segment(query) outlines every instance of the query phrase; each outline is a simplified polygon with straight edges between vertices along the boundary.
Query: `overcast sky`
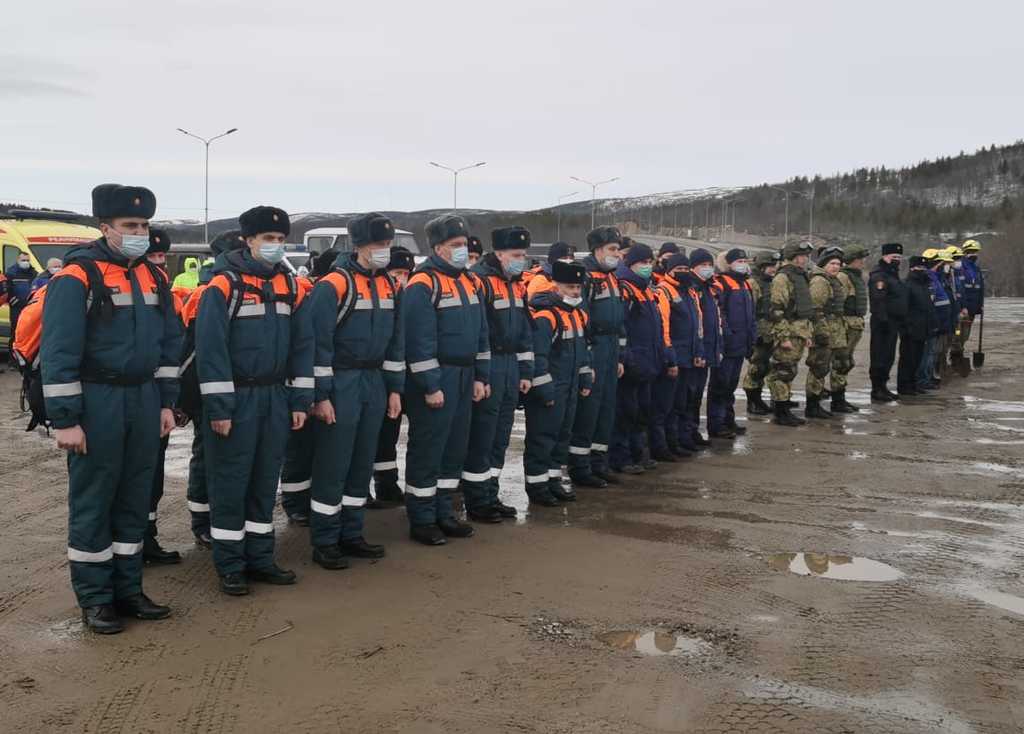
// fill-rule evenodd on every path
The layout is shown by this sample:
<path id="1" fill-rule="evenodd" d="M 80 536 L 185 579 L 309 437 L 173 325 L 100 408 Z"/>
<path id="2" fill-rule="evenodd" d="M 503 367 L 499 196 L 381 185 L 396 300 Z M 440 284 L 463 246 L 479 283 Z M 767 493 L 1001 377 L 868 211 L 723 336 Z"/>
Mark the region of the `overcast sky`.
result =
<path id="1" fill-rule="evenodd" d="M 49 0 L 6 4 L 0 62 L 0 199 L 87 210 L 91 186 L 108 181 L 147 185 L 157 193 L 159 218 L 202 218 L 203 145 L 175 131 L 178 126 L 208 137 L 235 126 L 239 131 L 211 146 L 211 218 L 233 216 L 255 203 L 277 204 L 293 212 L 431 208 L 451 205 L 451 176 L 427 165 L 431 159 L 456 167 L 487 160 L 461 177 L 460 206 L 514 209 L 542 208 L 580 187 L 568 179 L 623 177 L 602 191 L 612 197 L 715 185 L 739 185 L 878 164 L 897 165 L 1022 137 L 1021 32 L 1024 9 L 1010 2 L 759 0 L 538 2 L 290 0 L 177 0 L 170 2 Z"/>

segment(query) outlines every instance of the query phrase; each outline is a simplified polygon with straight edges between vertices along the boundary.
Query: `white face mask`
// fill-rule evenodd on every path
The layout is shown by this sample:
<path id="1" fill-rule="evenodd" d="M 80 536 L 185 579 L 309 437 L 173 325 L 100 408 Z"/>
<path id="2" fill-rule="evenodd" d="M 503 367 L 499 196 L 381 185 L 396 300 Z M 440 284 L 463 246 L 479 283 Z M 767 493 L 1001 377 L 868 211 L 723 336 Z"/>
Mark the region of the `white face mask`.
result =
<path id="1" fill-rule="evenodd" d="M 714 274 L 714 266 L 703 266 L 696 268 L 696 275 L 703 280 L 707 280 L 711 278 Z"/>
<path id="2" fill-rule="evenodd" d="M 962 268 L 962 261 L 958 260 L 953 262 L 953 268 L 958 270 Z"/>
<path id="3" fill-rule="evenodd" d="M 451 263 L 454 267 L 462 269 L 467 267 L 469 256 L 468 246 L 457 247 L 451 249 Z"/>
<path id="4" fill-rule="evenodd" d="M 748 263 L 736 263 L 731 266 L 733 271 L 739 274 L 748 274 L 750 271 L 750 267 Z"/>
<path id="5" fill-rule="evenodd" d="M 28 270 L 31 266 L 30 261 L 26 260 L 18 260 L 18 267 L 23 270 Z"/>
<path id="6" fill-rule="evenodd" d="M 567 296 L 563 296 L 562 300 L 565 304 L 569 306 L 576 307 L 580 305 L 583 301 L 582 297 L 578 296 L 573 297 Z"/>
<path id="7" fill-rule="evenodd" d="M 603 259 L 603 263 L 604 267 L 610 270 L 615 270 L 618 266 L 620 262 L 620 258 L 617 256 L 605 256 Z"/>
<path id="8" fill-rule="evenodd" d="M 61 269 L 61 267 L 57 266 L 49 268 L 49 272 L 53 275 L 56 275 Z"/>
<path id="9" fill-rule="evenodd" d="M 135 259 L 144 255 L 149 248 L 150 244 L 150 239 L 148 235 L 139 235 L 121 234 L 121 253 L 129 259 Z"/>
<path id="10" fill-rule="evenodd" d="M 370 261 L 371 267 L 376 270 L 384 268 L 389 264 L 391 256 L 390 250 L 386 249 L 381 250 L 375 250 L 370 253 Z"/>
<path id="11" fill-rule="evenodd" d="M 259 257 L 268 263 L 275 265 L 281 262 L 284 258 L 285 252 L 285 248 L 284 244 L 274 243 L 261 243 L 259 246 Z"/>

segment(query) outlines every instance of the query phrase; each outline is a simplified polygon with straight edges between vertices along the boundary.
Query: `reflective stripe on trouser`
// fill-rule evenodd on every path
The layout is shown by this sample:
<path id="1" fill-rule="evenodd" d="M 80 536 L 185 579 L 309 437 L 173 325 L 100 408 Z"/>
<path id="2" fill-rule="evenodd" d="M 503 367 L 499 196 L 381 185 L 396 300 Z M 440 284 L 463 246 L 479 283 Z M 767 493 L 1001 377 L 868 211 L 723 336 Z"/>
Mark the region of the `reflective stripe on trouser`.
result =
<path id="1" fill-rule="evenodd" d="M 670 442 L 676 443 L 678 436 L 678 419 L 675 413 L 675 397 L 677 390 L 681 389 L 685 390 L 685 385 L 681 385 L 678 379 L 662 374 L 655 380 L 652 388 L 651 415 L 648 429 L 649 445 L 652 451 L 666 450 Z"/>
<path id="2" fill-rule="evenodd" d="M 298 514 L 308 515 L 310 511 L 310 492 L 314 454 L 313 425 L 319 421 L 310 418 L 300 431 L 289 431 L 279 489 L 281 493 L 281 505 L 287 515 Z"/>
<path id="3" fill-rule="evenodd" d="M 723 358 L 719 366 L 711 372 L 709 381 L 707 414 L 708 418 L 708 426 L 710 431 L 718 431 L 736 424 L 735 411 L 735 392 L 738 386 L 744 360 L 743 356 L 729 356 Z"/>
<path id="4" fill-rule="evenodd" d="M 700 412 L 709 375 L 709 368 L 705 367 L 701 368 L 694 367 L 685 371 L 687 389 L 685 411 L 680 417 L 680 436 L 687 436 L 692 442 L 700 429 Z"/>
<path id="5" fill-rule="evenodd" d="M 526 493 L 531 496 L 546 491 L 551 479 L 560 477 L 562 465 L 568 452 L 568 440 L 574 423 L 579 386 L 578 377 L 574 369 L 570 381 L 565 381 L 564 377 L 555 376 L 554 387 L 554 406 L 547 407 L 539 398 L 528 396 L 526 402 L 526 434 L 523 460 L 526 479 Z M 538 480 L 541 476 L 547 477 L 544 482 Z M 531 483 L 530 478 L 539 478 Z"/>
<path id="6" fill-rule="evenodd" d="M 200 416 L 199 425 L 192 423 L 194 431 L 191 454 L 189 465 L 187 491 L 187 502 L 191 517 L 191 525 L 193 533 L 208 533 L 210 526 L 209 499 L 207 489 L 207 480 L 205 454 L 202 426 L 202 419 Z"/>
<path id="7" fill-rule="evenodd" d="M 394 420 L 384 415 L 378 437 L 374 466 L 374 479 L 375 487 L 385 484 L 397 484 L 399 477 L 397 458 L 397 446 L 400 434 L 402 419 L 402 413 Z"/>
<path id="8" fill-rule="evenodd" d="M 595 380 L 591 394 L 587 398 L 578 397 L 570 445 L 578 449 L 589 448 L 589 453 L 574 453 L 570 450 L 568 464 L 570 471 L 586 474 L 592 469 L 602 471 L 607 469 L 608 449 L 615 424 L 617 387 L 619 382 L 617 371 L 620 349 L 617 335 L 601 335 L 594 337 L 592 348 L 592 362 L 595 373 Z"/>
<path id="9" fill-rule="evenodd" d="M 311 541 L 314 546 L 334 545 L 343 540 L 353 540 L 363 536 L 363 519 L 378 436 L 386 407 L 386 390 L 381 369 L 336 369 L 334 373 L 332 402 L 335 407 L 336 422 L 330 425 L 315 420 L 313 428 L 315 452 L 312 475 L 310 525 Z"/>
<path id="10" fill-rule="evenodd" d="M 773 346 L 771 342 L 758 338 L 749 361 L 742 385 L 744 389 L 761 391 L 763 388 L 765 380 L 770 368 L 770 363 Z"/>
<path id="11" fill-rule="evenodd" d="M 426 406 L 423 389 L 412 380 L 407 383 L 405 405 L 409 423 L 406 459 L 406 486 L 405 501 L 410 525 L 428 525 L 453 516 L 452 502 L 450 491 L 458 486 L 467 450 L 472 410 L 472 393 L 475 368 L 442 365 L 440 383 L 444 396 L 443 408 L 433 409 Z M 417 496 L 412 488 L 419 490 L 438 490 L 431 496 Z"/>
<path id="12" fill-rule="evenodd" d="M 771 393 L 772 398 L 775 402 L 789 400 L 791 395 L 791 384 L 797 375 L 800 361 L 803 356 L 806 345 L 806 340 L 800 337 L 792 336 L 787 339 L 792 344 L 792 348 L 785 348 L 780 344 L 776 344 L 773 349 L 771 367 L 765 381 Z"/>
<path id="13" fill-rule="evenodd" d="M 268 568 L 274 561 L 273 509 L 291 423 L 287 394 L 284 385 L 250 388 L 242 400 L 237 402 L 229 435 L 225 437 L 214 434 L 208 418 L 204 418 L 203 428 L 208 469 L 208 484 L 211 512 L 211 535 L 213 539 L 213 559 L 219 575 Z"/>
<path id="14" fill-rule="evenodd" d="M 609 454 L 609 463 L 618 468 L 641 461 L 645 445 L 648 419 L 650 412 L 652 382 L 625 378 L 619 381 L 617 392 L 615 429 Z"/>
<path id="15" fill-rule="evenodd" d="M 847 384 L 847 376 L 853 369 L 855 365 L 855 352 L 863 333 L 863 329 L 847 328 L 847 345 L 839 349 L 833 350 L 832 367 L 830 378 L 830 387 L 833 392 L 846 390 Z"/>
<path id="16" fill-rule="evenodd" d="M 497 500 L 495 484 L 492 480 L 491 467 L 499 460 L 499 466 L 504 465 L 504 456 L 508 446 L 518 398 L 519 366 L 515 354 L 498 354 L 492 352 L 490 380 L 491 393 L 490 397 L 473 404 L 471 426 L 465 465 L 461 477 L 466 509 L 480 509 L 494 504 Z"/>
<path id="17" fill-rule="evenodd" d="M 809 346 L 806 362 L 808 368 L 805 383 L 806 392 L 808 397 L 822 397 L 826 389 L 826 380 L 832 369 L 832 349 L 828 347 L 813 346 Z"/>
<path id="18" fill-rule="evenodd" d="M 68 454 L 69 490 L 68 552 L 71 580 L 80 606 L 85 608 L 142 593 L 142 566 L 141 543 L 146 531 L 155 462 L 159 450 L 160 396 L 155 381 L 139 386 L 127 387 L 93 383 L 83 383 L 83 412 L 81 423 L 88 440 L 88 454 Z M 127 554 L 123 551 L 137 547 L 139 551 Z"/>
<path id="19" fill-rule="evenodd" d="M 167 447 L 169 443 L 170 435 L 160 439 L 154 467 L 149 506 L 147 530 L 147 538 L 155 538 L 157 534 L 157 524 L 158 506 L 164 492 L 164 467 Z"/>

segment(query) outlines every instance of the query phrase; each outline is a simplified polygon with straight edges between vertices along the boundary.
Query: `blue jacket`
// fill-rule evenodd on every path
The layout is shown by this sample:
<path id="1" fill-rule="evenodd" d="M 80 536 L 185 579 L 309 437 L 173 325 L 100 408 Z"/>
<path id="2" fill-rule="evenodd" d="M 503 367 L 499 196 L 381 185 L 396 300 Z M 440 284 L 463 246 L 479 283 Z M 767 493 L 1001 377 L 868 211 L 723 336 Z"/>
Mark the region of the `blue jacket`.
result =
<path id="1" fill-rule="evenodd" d="M 79 425 L 83 411 L 82 382 L 90 377 L 137 382 L 156 379 L 164 408 L 174 407 L 178 393 L 178 367 L 182 346 L 182 328 L 163 275 L 157 272 L 158 282 L 143 260 L 132 263 L 109 248 L 104 237 L 86 246 L 74 249 L 65 256 L 68 264 L 49 284 L 44 305 L 41 350 L 41 376 L 47 414 L 57 429 Z M 94 260 L 109 293 L 109 302 L 90 311 L 86 305 L 95 302 L 86 270 L 73 260 Z"/>
<path id="2" fill-rule="evenodd" d="M 964 257 L 962 270 L 963 294 L 963 308 L 966 308 L 970 316 L 975 316 L 983 311 L 984 303 L 984 278 L 982 270 L 976 262 Z"/>
<path id="3" fill-rule="evenodd" d="M 754 295 L 746 275 L 730 272 L 717 275 L 712 282 L 712 290 L 716 293 L 720 312 L 723 341 L 722 351 L 724 357 L 740 357 L 745 358 L 752 354 L 757 335 Z"/>
<path id="4" fill-rule="evenodd" d="M 703 324 L 703 340 L 704 358 L 709 368 L 716 368 L 720 365 L 723 355 L 724 342 L 721 316 L 717 300 L 714 293 L 712 280 L 704 281 L 691 273 L 687 276 L 689 280 L 689 286 L 699 295 Z"/>
<path id="5" fill-rule="evenodd" d="M 953 303 L 939 273 L 933 270 L 928 270 L 932 300 L 935 310 L 939 334 L 947 334 L 953 331 L 952 325 Z"/>
<path id="6" fill-rule="evenodd" d="M 959 322 L 959 315 L 961 308 L 960 304 L 961 298 L 957 288 L 955 274 L 951 265 L 948 272 L 940 272 L 939 276 L 943 286 L 950 300 L 949 329 L 949 333 L 953 333 L 957 329 Z"/>
<path id="7" fill-rule="evenodd" d="M 309 318 L 315 346 L 313 373 L 316 385 L 314 398 L 317 402 L 331 398 L 334 391 L 333 371 L 349 369 L 382 369 L 386 390 L 390 393 L 403 393 L 405 376 L 404 345 L 399 293 L 384 270 L 369 272 L 357 263 L 355 252 L 338 257 L 333 269 L 316 283 L 310 294 L 307 305 L 300 309 L 300 317 Z"/>
<path id="8" fill-rule="evenodd" d="M 535 355 L 535 375 L 529 397 L 547 403 L 568 396 L 571 391 L 593 387 L 593 373 L 590 350 L 587 341 L 586 332 L 588 320 L 586 312 L 579 308 L 566 305 L 557 292 L 547 291 L 535 295 L 529 302 L 533 319 L 533 348 Z"/>
<path id="9" fill-rule="evenodd" d="M 620 358 L 625 370 L 625 376 L 636 381 L 650 381 L 664 373 L 666 369 L 676 365 L 676 358 L 671 343 L 668 324 L 664 322 L 658 307 L 655 293 L 648 280 L 643 279 L 622 263 L 616 273 L 626 302 L 625 321 L 626 347 Z"/>
<path id="10" fill-rule="evenodd" d="M 201 295 L 196 323 L 196 367 L 207 420 L 243 420 L 256 417 L 262 409 L 257 391 L 272 384 L 286 385 L 291 412 L 307 411 L 312 404 L 314 387 L 313 364 L 314 345 L 308 318 L 300 318 L 297 311 L 303 307 L 305 292 L 293 277 L 285 273 L 282 266 L 272 266 L 254 258 L 247 248 L 227 252 L 218 257 L 213 269 L 214 276 Z"/>
<path id="11" fill-rule="evenodd" d="M 609 272 L 602 268 L 593 255 L 589 255 L 581 262 L 589 273 L 583 289 L 583 302 L 581 307 L 586 310 L 589 318 L 589 327 L 592 340 L 611 337 L 617 338 L 619 347 L 626 347 L 626 336 L 624 324 L 625 314 L 625 305 L 619 280 L 615 273 Z"/>
<path id="12" fill-rule="evenodd" d="M 410 380 L 427 395 L 441 389 L 441 365 L 475 366 L 475 378 L 485 384 L 489 382 L 491 354 L 486 314 L 479 298 L 479 281 L 474 275 L 452 266 L 434 253 L 410 277 L 402 295 L 402 310 L 406 340 L 405 353 Z"/>
<path id="13" fill-rule="evenodd" d="M 45 270 L 32 281 L 30 291 L 32 293 L 47 285 L 52 275 L 49 270 Z"/>
<path id="14" fill-rule="evenodd" d="M 516 356 L 521 380 L 532 380 L 534 371 L 533 330 L 528 306 L 526 302 L 526 288 L 519 277 L 508 279 L 494 253 L 487 253 L 472 270 L 480 284 L 483 305 L 486 313 L 490 350 L 494 354 L 512 354 Z"/>
<path id="15" fill-rule="evenodd" d="M 20 309 L 26 305 L 33 290 L 33 281 L 40 275 L 34 268 L 22 269 L 15 263 L 5 270 L 6 284 L 6 289 L 10 306 L 14 309 Z"/>
<path id="16" fill-rule="evenodd" d="M 703 330 L 701 310 L 699 304 L 699 295 L 687 284 L 682 284 L 673 277 L 667 275 L 662 277 L 657 289 L 663 319 L 667 317 L 672 345 L 679 367 L 685 369 L 694 367 L 694 360 L 698 358 L 704 359 Z"/>

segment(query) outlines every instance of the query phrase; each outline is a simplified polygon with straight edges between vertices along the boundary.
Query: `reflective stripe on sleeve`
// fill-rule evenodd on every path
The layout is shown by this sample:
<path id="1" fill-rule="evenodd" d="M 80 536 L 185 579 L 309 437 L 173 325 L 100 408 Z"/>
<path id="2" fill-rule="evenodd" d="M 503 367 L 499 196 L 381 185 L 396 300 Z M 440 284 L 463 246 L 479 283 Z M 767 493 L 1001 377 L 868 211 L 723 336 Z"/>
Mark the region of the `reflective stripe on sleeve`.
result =
<path id="1" fill-rule="evenodd" d="M 333 376 L 334 372 L 333 368 L 330 366 L 314 366 L 314 377 L 329 377 Z"/>
<path id="2" fill-rule="evenodd" d="M 315 386 L 315 378 L 311 377 L 296 377 L 286 381 L 287 386 L 297 389 L 313 389 Z"/>
<path id="3" fill-rule="evenodd" d="M 437 486 L 433 486 L 424 488 L 416 487 L 407 483 L 406 486 L 406 492 L 418 498 L 427 498 L 436 496 Z"/>
<path id="4" fill-rule="evenodd" d="M 378 301 L 380 309 L 389 310 L 394 310 L 394 300 L 389 298 L 383 298 Z"/>
<path id="5" fill-rule="evenodd" d="M 492 308 L 496 310 L 503 310 L 511 308 L 511 302 L 507 299 L 496 299 L 491 303 Z"/>
<path id="6" fill-rule="evenodd" d="M 462 303 L 458 296 L 452 296 L 450 297 L 442 298 L 438 301 L 437 308 L 439 309 L 457 307 L 462 305 Z"/>
<path id="7" fill-rule="evenodd" d="M 236 316 L 238 318 L 245 318 L 265 315 L 265 304 L 261 303 L 256 303 L 252 304 L 246 304 L 241 306 L 237 309 Z"/>
<path id="8" fill-rule="evenodd" d="M 532 361 L 536 358 L 534 352 L 530 351 L 531 352 L 525 352 L 517 353 L 516 357 L 518 361 Z"/>
<path id="9" fill-rule="evenodd" d="M 405 370 L 406 366 L 406 362 L 384 360 L 382 367 L 386 371 L 397 372 L 401 372 Z"/>
<path id="10" fill-rule="evenodd" d="M 355 302 L 352 308 L 355 310 L 373 310 L 373 304 L 371 300 L 364 299 L 360 299 Z"/>
<path id="11" fill-rule="evenodd" d="M 195 513 L 210 513 L 210 505 L 205 503 L 201 503 L 190 501 L 187 502 L 189 511 Z"/>
<path id="12" fill-rule="evenodd" d="M 73 382 L 71 383 L 62 383 L 43 385 L 43 397 L 64 397 L 78 395 L 82 394 L 82 382 Z"/>
<path id="13" fill-rule="evenodd" d="M 462 474 L 462 479 L 466 481 L 479 482 L 488 480 L 491 476 L 490 470 L 478 473 L 463 471 Z"/>
<path id="14" fill-rule="evenodd" d="M 245 530 L 231 530 L 223 529 L 211 526 L 210 531 L 211 538 L 215 540 L 232 541 L 242 541 L 245 537 Z"/>
<path id="15" fill-rule="evenodd" d="M 130 293 L 114 293 L 110 295 L 110 300 L 113 305 L 118 307 L 131 306 L 132 304 L 132 294 Z"/>
<path id="16" fill-rule="evenodd" d="M 269 534 L 273 532 L 273 523 L 263 523 L 251 521 L 246 521 L 245 523 L 244 532 L 251 534 Z"/>
<path id="17" fill-rule="evenodd" d="M 346 495 L 343 495 L 342 500 L 342 506 L 347 507 L 362 507 L 366 505 L 367 501 L 367 497 L 358 497 Z"/>
<path id="18" fill-rule="evenodd" d="M 414 362 L 409 364 L 409 368 L 411 372 L 416 373 L 438 368 L 440 367 L 439 361 L 436 359 L 429 359 L 424 361 Z"/>
<path id="19" fill-rule="evenodd" d="M 342 504 L 332 505 L 322 503 L 312 500 L 310 504 L 311 510 L 325 516 L 333 516 L 339 514 L 342 509 Z"/>
<path id="20" fill-rule="evenodd" d="M 141 553 L 143 546 L 142 542 L 135 543 L 113 542 L 112 545 L 112 550 L 115 555 L 126 556 L 132 556 Z"/>
<path id="21" fill-rule="evenodd" d="M 215 382 L 200 383 L 200 392 L 202 395 L 213 394 L 217 394 L 234 393 L 234 383 L 231 381 L 221 381 Z"/>
<path id="22" fill-rule="evenodd" d="M 179 375 L 179 367 L 175 366 L 162 366 L 157 369 L 154 374 L 155 379 L 176 379 Z"/>
<path id="23" fill-rule="evenodd" d="M 76 549 L 69 546 L 67 552 L 69 561 L 87 563 L 100 563 L 110 561 L 113 557 L 113 546 L 109 547 L 101 551 L 95 552 L 89 552 Z"/>
<path id="24" fill-rule="evenodd" d="M 295 482 L 280 482 L 280 489 L 282 493 L 298 492 L 310 489 L 311 485 L 311 479 L 306 479 L 306 480 Z"/>
<path id="25" fill-rule="evenodd" d="M 292 312 L 292 307 L 290 304 L 282 302 L 275 302 L 275 310 L 277 314 L 284 315 L 290 315 Z"/>
<path id="26" fill-rule="evenodd" d="M 541 386 L 552 382 L 552 378 L 550 374 L 544 374 L 534 378 L 532 383 L 534 387 Z"/>

